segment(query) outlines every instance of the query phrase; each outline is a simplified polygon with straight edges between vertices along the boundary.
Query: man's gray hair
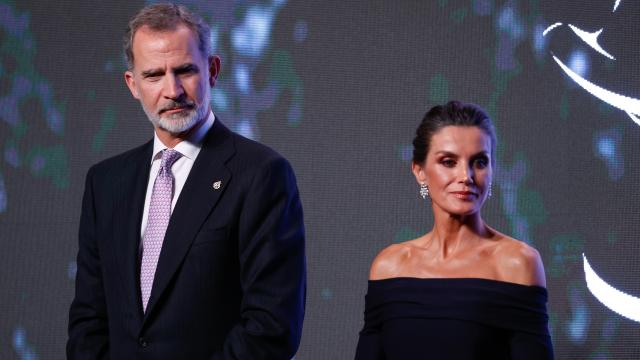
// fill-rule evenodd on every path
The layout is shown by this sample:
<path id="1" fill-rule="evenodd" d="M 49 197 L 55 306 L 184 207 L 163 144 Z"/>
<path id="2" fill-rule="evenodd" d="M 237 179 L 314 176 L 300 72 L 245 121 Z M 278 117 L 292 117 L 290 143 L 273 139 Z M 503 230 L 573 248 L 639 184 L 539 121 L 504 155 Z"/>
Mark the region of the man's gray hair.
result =
<path id="1" fill-rule="evenodd" d="M 124 53 L 127 64 L 129 70 L 133 69 L 134 57 L 132 49 L 134 36 L 137 30 L 144 26 L 148 27 L 154 31 L 169 31 L 174 30 L 181 24 L 187 27 L 196 34 L 199 49 L 203 56 L 208 57 L 209 53 L 210 28 L 204 20 L 184 6 L 167 3 L 146 6 L 137 13 L 129 22 L 123 40 Z"/>

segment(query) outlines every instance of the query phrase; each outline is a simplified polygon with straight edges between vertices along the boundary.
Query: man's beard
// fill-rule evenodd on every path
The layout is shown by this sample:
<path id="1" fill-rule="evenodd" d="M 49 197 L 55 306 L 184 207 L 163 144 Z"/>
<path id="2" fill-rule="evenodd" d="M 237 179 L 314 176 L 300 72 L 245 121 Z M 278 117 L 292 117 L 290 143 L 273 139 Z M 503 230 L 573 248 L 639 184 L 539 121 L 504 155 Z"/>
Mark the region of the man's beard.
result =
<path id="1" fill-rule="evenodd" d="M 143 105 L 143 109 L 148 118 L 154 126 L 165 130 L 174 135 L 183 133 L 191 129 L 201 120 L 207 116 L 208 108 L 208 102 L 209 96 L 203 97 L 206 101 L 199 105 L 192 101 L 172 101 L 161 109 L 158 114 L 152 113 Z M 177 113 L 160 115 L 162 111 L 185 106 L 186 109 Z"/>

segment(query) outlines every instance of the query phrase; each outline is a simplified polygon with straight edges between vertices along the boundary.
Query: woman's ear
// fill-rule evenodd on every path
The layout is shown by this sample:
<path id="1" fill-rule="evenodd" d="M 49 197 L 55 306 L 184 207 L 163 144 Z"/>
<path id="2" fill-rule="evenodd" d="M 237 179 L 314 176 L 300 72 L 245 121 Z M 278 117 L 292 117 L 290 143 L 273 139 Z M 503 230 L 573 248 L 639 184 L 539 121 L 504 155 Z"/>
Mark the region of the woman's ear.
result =
<path id="1" fill-rule="evenodd" d="M 426 174 L 422 165 L 414 162 L 412 162 L 412 171 L 415 177 L 418 184 L 426 184 L 428 183 Z"/>

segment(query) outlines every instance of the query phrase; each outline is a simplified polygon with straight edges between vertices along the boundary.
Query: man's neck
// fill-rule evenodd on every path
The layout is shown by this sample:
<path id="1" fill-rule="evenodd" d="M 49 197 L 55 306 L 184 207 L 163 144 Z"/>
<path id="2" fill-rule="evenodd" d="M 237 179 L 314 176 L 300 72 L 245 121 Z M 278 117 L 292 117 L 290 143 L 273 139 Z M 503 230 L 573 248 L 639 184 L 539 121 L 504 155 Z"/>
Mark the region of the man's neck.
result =
<path id="1" fill-rule="evenodd" d="M 157 135 L 159 140 L 168 148 L 174 148 L 178 144 L 189 137 L 200 129 L 206 121 L 209 115 L 207 112 L 207 115 L 201 119 L 193 126 L 189 129 L 181 133 L 177 134 L 173 134 L 164 129 L 157 127 L 153 127 Z"/>

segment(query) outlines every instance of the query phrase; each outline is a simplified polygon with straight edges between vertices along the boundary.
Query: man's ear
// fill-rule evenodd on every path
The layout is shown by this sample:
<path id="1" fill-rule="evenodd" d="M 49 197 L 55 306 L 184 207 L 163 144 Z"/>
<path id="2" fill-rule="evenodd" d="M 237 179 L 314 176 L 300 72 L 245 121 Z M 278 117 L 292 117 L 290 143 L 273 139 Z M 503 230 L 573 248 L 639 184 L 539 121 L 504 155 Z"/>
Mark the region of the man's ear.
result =
<path id="1" fill-rule="evenodd" d="M 214 87 L 221 68 L 221 61 L 219 56 L 213 55 L 209 56 L 208 60 L 209 70 L 209 79 L 210 87 Z"/>
<path id="2" fill-rule="evenodd" d="M 124 72 L 124 75 L 125 81 L 133 97 L 139 100 L 139 94 L 136 87 L 134 75 L 132 71 L 128 70 Z"/>

